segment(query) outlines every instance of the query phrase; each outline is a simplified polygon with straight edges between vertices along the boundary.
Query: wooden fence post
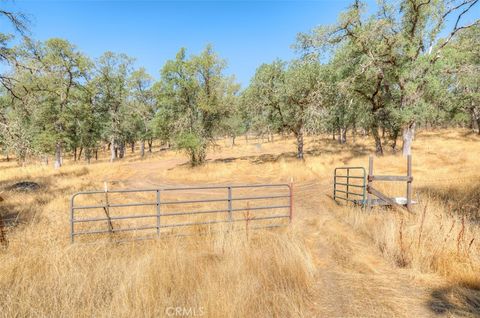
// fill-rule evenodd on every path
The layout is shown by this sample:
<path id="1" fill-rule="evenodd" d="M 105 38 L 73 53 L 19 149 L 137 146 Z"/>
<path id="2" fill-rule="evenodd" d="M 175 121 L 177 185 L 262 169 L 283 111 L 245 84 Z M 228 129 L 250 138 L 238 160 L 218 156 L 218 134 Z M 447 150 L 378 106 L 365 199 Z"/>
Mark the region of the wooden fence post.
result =
<path id="1" fill-rule="evenodd" d="M 372 207 L 372 198 L 370 190 L 372 181 L 373 173 L 373 156 L 370 156 L 369 159 L 369 167 L 367 179 L 367 211 L 370 212 Z"/>
<path id="2" fill-rule="evenodd" d="M 412 174 L 412 159 L 411 155 L 408 155 L 407 158 L 407 178 L 408 176 L 407 185 L 407 191 L 406 195 L 407 201 L 407 210 L 411 212 L 412 200 L 412 183 L 413 179 Z"/>

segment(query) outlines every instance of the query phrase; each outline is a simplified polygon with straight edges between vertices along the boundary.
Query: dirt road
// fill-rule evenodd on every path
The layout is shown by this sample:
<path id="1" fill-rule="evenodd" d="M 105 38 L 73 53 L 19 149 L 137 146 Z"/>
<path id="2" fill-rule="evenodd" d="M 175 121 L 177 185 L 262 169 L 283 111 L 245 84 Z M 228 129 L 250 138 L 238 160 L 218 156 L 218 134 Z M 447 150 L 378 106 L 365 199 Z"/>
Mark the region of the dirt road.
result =
<path id="1" fill-rule="evenodd" d="M 313 296 L 314 302 L 310 311 L 312 317 L 427 317 L 434 316 L 434 312 L 429 308 L 429 292 L 410 278 L 407 270 L 403 270 L 387 263 L 370 239 L 357 233 L 334 212 L 335 204 L 327 195 L 331 191 L 328 182 L 323 183 L 312 181 L 295 184 L 295 218 L 292 226 L 296 227 L 310 249 L 317 267 L 314 285 L 315 294 Z M 171 169 L 183 163 L 180 159 L 169 159 L 156 162 L 134 163 L 125 164 L 130 176 L 124 183 L 130 187 L 148 187 L 173 184 L 167 180 L 162 180 L 159 176 L 160 169 Z"/>

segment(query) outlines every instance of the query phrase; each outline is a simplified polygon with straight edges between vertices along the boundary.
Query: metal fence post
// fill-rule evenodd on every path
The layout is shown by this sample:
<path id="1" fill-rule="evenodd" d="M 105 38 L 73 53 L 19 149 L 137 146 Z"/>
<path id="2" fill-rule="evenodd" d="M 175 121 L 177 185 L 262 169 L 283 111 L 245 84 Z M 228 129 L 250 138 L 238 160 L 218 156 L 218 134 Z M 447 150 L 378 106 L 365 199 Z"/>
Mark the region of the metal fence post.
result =
<path id="1" fill-rule="evenodd" d="M 333 195 L 333 199 L 336 200 L 336 188 L 337 172 L 337 168 L 335 168 L 334 171 L 334 182 Z"/>
<path id="2" fill-rule="evenodd" d="M 349 198 L 349 191 L 350 177 L 349 179 L 350 175 L 350 168 L 347 168 L 347 176 L 346 181 L 347 179 L 346 185 L 347 183 L 346 188 L 346 193 L 347 191 L 346 195 L 347 201 Z"/>
<path id="3" fill-rule="evenodd" d="M 232 208 L 232 190 L 231 186 L 228 186 L 228 205 L 229 221 L 231 222 L 233 221 Z"/>
<path id="4" fill-rule="evenodd" d="M 75 196 L 74 194 L 71 198 L 70 205 L 71 221 L 70 219 L 71 225 L 71 234 L 70 232 L 71 239 L 71 243 L 74 243 L 74 200 Z"/>
<path id="5" fill-rule="evenodd" d="M 290 204 L 289 212 L 289 216 L 290 222 L 292 222 L 293 216 L 293 180 L 291 180 L 289 188 L 290 199 L 289 206 Z"/>
<path id="6" fill-rule="evenodd" d="M 362 192 L 363 196 L 362 197 L 362 206 L 365 206 L 366 196 L 366 173 L 364 169 L 363 170 L 363 177 Z"/>
<path id="7" fill-rule="evenodd" d="M 156 203 L 157 221 L 157 234 L 159 237 L 160 233 L 160 214 L 161 210 L 160 205 L 160 190 L 157 189 L 156 194 Z"/>

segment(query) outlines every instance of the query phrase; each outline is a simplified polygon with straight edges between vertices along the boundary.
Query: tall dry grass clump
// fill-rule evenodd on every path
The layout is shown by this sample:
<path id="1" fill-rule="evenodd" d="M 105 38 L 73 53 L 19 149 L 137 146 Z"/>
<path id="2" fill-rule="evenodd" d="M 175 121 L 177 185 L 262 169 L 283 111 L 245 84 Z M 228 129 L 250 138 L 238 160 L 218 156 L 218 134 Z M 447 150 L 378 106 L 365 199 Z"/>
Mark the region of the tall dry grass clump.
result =
<path id="1" fill-rule="evenodd" d="M 309 251 L 294 228 L 277 231 L 247 231 L 243 225 L 234 231 L 216 226 L 210 232 L 202 228 L 202 234 L 189 237 L 169 237 L 143 242 L 79 244 L 69 245 L 69 196 L 76 191 L 101 187 L 104 176 L 121 176 L 128 172 L 121 166 L 100 163 L 89 167 L 72 165 L 57 171 L 44 167 L 15 167 L 9 164 L 0 183 L 3 188 L 22 180 L 34 180 L 40 184 L 40 190 L 30 193 L 6 192 L 6 204 L 1 208 L 19 215 L 20 226 L 7 228 L 8 249 L 0 249 L 0 298 L 1 316 L 9 317 L 20 316 L 109 316 L 132 317 L 143 316 L 162 317 L 171 306 L 208 317 L 268 316 L 299 316 L 311 305 L 311 299 L 314 265 Z"/>
<path id="2" fill-rule="evenodd" d="M 403 212 L 380 209 L 375 209 L 370 213 L 355 209 L 347 209 L 344 214 L 347 221 L 356 229 L 368 235 L 386 258 L 395 266 L 411 268 L 426 273 L 438 273 L 445 277 L 451 283 L 475 289 L 480 289 L 480 243 L 480 227 L 466 215 L 457 213 L 451 210 L 450 206 L 438 201 L 431 197 L 423 196 L 423 202 L 416 209 L 414 214 Z"/>
<path id="3" fill-rule="evenodd" d="M 0 253 L 0 303 L 2 307 L 2 316 L 71 316 L 158 317 L 165 316 L 171 306 L 191 309 L 208 317 L 239 317 L 268 316 L 287 317 L 296 316 L 305 311 L 310 302 L 311 284 L 314 270 L 311 258 L 301 242 L 293 232 L 279 233 L 269 231 L 255 232 L 248 237 L 243 233 L 237 231 L 186 238 L 169 238 L 151 242 L 134 242 L 126 244 L 67 245 L 56 242 L 27 240 L 13 242 L 8 251 Z"/>
<path id="4" fill-rule="evenodd" d="M 17 214 L 20 226 L 7 226 L 8 248 L 0 248 L 0 317 L 37 316 L 129 316 L 163 317 L 169 307 L 184 308 L 207 317 L 278 317 L 341 316 L 341 312 L 364 317 L 393 316 L 406 312 L 407 304 L 420 304 L 419 296 L 440 300 L 445 310 L 455 317 L 454 305 L 464 309 L 461 313 L 480 313 L 480 294 L 471 292 L 480 289 L 480 228 L 478 223 L 480 166 L 478 159 L 478 137 L 466 135 L 461 131 L 424 132 L 415 140 L 413 162 L 415 213 L 409 214 L 390 209 L 375 208 L 370 214 L 358 208 L 338 206 L 331 198 L 333 168 L 341 166 L 366 166 L 374 146 L 369 139 L 358 139 L 355 145 L 341 145 L 327 139 L 307 137 L 308 155 L 303 163 L 294 159 L 294 139 L 284 138 L 260 146 L 251 144 L 216 149 L 205 166 L 193 168 L 184 164 L 186 159 L 171 151 L 154 154 L 143 160 L 134 157 L 112 164 L 103 159 L 92 165 L 68 162 L 59 172 L 44 166 L 17 167 L 14 163 L 0 162 L 0 191 L 19 181 L 28 180 L 38 182 L 41 188 L 37 192 L 25 193 L 6 190 L 2 195 L 6 201 L 0 203 L 0 214 Z M 252 231 L 244 223 L 236 231 L 216 226 L 215 230 L 188 237 L 165 237 L 155 240 L 120 244 L 90 240 L 91 244 L 69 244 L 69 198 L 74 192 L 102 188 L 105 179 L 112 189 L 158 187 L 173 185 L 263 183 L 288 182 L 294 177 L 294 222 L 285 229 Z M 375 160 L 375 174 L 405 174 L 405 159 L 398 155 L 388 154 Z M 405 185 L 379 185 L 379 190 L 393 196 L 404 195 Z M 434 307 L 423 303 L 417 312 Z M 410 276 L 418 279 L 415 286 L 409 285 Z"/>
<path id="5" fill-rule="evenodd" d="M 427 132 L 417 139 L 413 158 L 414 186 L 414 200 L 419 202 L 412 214 L 397 211 L 393 209 L 375 208 L 370 214 L 355 207 L 337 211 L 339 216 L 358 230 L 368 235 L 387 259 L 397 266 L 411 268 L 424 273 L 439 273 L 451 283 L 476 289 L 480 289 L 480 218 L 480 165 L 478 161 L 478 137 L 464 134 L 457 131 Z M 387 156 L 375 159 L 374 174 L 405 174 L 405 163 L 402 157 Z M 405 196 L 405 184 L 385 183 L 378 183 L 378 189 L 393 196 Z"/>

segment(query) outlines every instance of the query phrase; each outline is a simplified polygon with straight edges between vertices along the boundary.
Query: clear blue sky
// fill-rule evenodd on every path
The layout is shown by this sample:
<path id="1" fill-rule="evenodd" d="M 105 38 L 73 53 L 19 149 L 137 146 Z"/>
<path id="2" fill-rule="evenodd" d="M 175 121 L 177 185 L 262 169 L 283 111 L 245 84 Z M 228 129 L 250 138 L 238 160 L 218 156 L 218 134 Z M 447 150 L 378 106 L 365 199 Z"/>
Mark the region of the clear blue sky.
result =
<path id="1" fill-rule="evenodd" d="M 199 53 L 207 43 L 213 44 L 215 49 L 228 63 L 228 74 L 234 74 L 242 86 L 246 86 L 255 70 L 261 63 L 270 62 L 277 58 L 289 59 L 295 56 L 290 46 L 294 43 L 297 32 L 307 31 L 316 25 L 335 22 L 339 12 L 348 6 L 351 1 L 324 0 L 318 1 L 275 2 L 271 1 L 258 2 L 254 1 L 180 1 L 174 2 L 152 1 L 18 1 L 9 6 L 31 15 L 31 35 L 39 41 L 54 37 L 64 38 L 77 45 L 81 51 L 94 58 L 98 57 L 106 50 L 124 53 L 136 58 L 138 66 L 144 66 L 150 74 L 158 78 L 160 70 L 166 60 L 174 57 L 176 52 L 182 47 L 186 47 L 189 53 Z"/>
<path id="2" fill-rule="evenodd" d="M 97 58 L 107 50 L 127 54 L 136 58 L 136 66 L 144 66 L 151 75 L 158 78 L 160 70 L 166 60 L 174 57 L 176 52 L 182 47 L 186 47 L 189 53 L 199 53 L 207 43 L 213 44 L 215 49 L 228 63 L 228 74 L 234 74 L 243 87 L 248 85 L 249 79 L 261 63 L 270 62 L 277 58 L 292 59 L 295 55 L 291 47 L 298 32 L 307 31 L 320 24 L 329 24 L 335 22 L 339 13 L 350 4 L 352 0 L 321 0 L 313 1 L 170 1 L 17 1 L 7 7 L 27 13 L 32 19 L 31 28 L 32 36 L 39 41 L 54 37 L 59 37 L 67 39 L 92 58 Z"/>

